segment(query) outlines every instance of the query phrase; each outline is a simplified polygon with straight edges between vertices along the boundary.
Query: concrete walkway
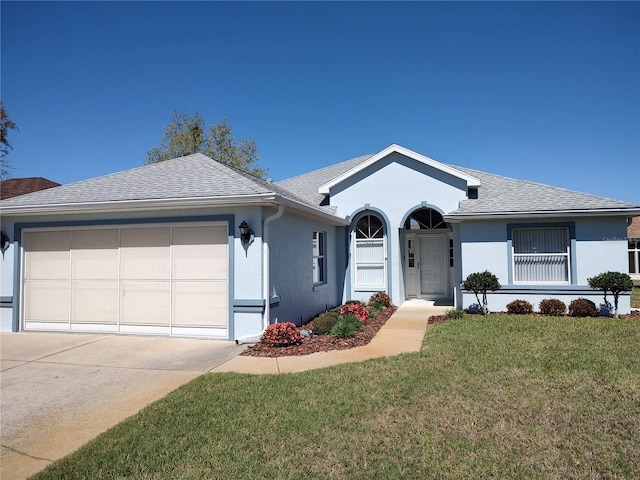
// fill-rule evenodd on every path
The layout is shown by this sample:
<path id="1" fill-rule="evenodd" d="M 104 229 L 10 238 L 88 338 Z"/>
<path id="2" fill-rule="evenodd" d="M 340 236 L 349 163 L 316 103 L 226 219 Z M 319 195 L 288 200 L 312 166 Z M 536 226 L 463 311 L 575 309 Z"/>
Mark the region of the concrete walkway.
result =
<path id="1" fill-rule="evenodd" d="M 234 372 L 254 374 L 271 374 L 299 372 L 331 366 L 344 363 L 357 362 L 369 359 L 419 351 L 421 347 L 429 317 L 435 315 L 441 315 L 453 307 L 434 306 L 434 302 L 416 299 L 404 302 L 389 319 L 370 343 L 364 346 L 343 350 L 314 353 L 310 355 L 274 358 L 262 357 L 238 356 L 212 370 L 212 372 Z"/>

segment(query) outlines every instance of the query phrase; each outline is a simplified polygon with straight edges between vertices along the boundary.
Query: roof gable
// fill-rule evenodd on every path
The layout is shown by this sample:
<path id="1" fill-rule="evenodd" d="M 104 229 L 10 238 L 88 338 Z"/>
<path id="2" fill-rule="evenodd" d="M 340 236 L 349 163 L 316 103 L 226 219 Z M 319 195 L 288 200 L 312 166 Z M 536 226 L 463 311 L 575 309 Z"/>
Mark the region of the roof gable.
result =
<path id="1" fill-rule="evenodd" d="M 352 168 L 325 183 L 320 186 L 318 190 L 320 194 L 327 195 L 330 193 L 330 189 L 368 167 L 372 165 L 393 153 L 398 153 L 421 163 L 465 181 L 468 187 L 476 187 L 480 186 L 480 180 L 477 178 L 458 169 L 442 163 L 393 143 L 392 145 L 377 153 L 371 156 L 364 161 L 359 163 Z"/>

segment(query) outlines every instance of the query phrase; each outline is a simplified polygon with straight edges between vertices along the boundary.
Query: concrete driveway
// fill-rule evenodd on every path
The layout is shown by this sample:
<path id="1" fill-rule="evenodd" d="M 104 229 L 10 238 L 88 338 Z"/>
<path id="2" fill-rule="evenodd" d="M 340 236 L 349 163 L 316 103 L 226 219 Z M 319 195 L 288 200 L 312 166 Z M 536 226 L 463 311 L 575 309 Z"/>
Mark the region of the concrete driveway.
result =
<path id="1" fill-rule="evenodd" d="M 185 383 L 235 357 L 244 347 L 231 342 L 214 340 L 92 334 L 46 333 L 21 332 L 17 333 L 0 333 L 0 425 L 1 441 L 0 476 L 3 480 L 22 479 L 42 469 L 55 460 L 75 450 L 99 434 Z"/>

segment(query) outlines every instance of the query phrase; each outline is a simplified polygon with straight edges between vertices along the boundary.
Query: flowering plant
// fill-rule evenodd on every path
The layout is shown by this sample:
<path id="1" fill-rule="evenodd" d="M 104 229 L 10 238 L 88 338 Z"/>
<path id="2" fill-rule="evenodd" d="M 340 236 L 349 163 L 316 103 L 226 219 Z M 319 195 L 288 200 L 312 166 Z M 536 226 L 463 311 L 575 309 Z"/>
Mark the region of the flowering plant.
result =
<path id="1" fill-rule="evenodd" d="M 349 303 L 341 307 L 340 312 L 341 315 L 344 315 L 348 313 L 352 314 L 362 322 L 364 323 L 368 319 L 369 313 L 367 309 L 363 304 L 359 303 Z"/>
<path id="2" fill-rule="evenodd" d="M 293 322 L 285 322 L 283 323 L 278 323 L 269 325 L 262 336 L 261 341 L 267 345 L 272 346 L 285 346 L 298 344 L 302 342 L 302 337 L 299 331 Z"/>

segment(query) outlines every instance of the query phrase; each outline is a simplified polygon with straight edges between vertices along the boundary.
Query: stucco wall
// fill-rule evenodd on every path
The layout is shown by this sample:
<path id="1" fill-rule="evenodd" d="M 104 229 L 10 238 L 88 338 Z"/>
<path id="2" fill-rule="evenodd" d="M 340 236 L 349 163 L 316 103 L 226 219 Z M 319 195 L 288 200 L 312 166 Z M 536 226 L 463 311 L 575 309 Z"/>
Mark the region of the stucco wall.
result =
<path id="1" fill-rule="evenodd" d="M 459 201 L 466 198 L 466 183 L 460 179 L 397 153 L 394 153 L 332 188 L 330 199 L 331 205 L 338 207 L 338 215 L 354 217 L 361 212 L 367 209 L 379 214 L 388 222 L 387 239 L 390 245 L 388 264 L 389 272 L 387 290 L 395 304 L 400 304 L 405 300 L 400 238 L 400 229 L 404 227 L 404 222 L 409 214 L 421 207 L 433 208 L 441 213 L 446 213 L 457 209 Z M 372 292 L 359 292 L 354 289 L 353 270 L 350 266 L 346 278 L 345 297 L 367 301 Z"/>
<path id="2" fill-rule="evenodd" d="M 279 305 L 271 308 L 270 315 L 272 322 L 292 321 L 298 325 L 305 323 L 317 314 L 341 303 L 341 295 L 344 273 L 344 227 L 338 227 L 326 224 L 320 220 L 295 214 L 285 209 L 285 215 L 271 223 L 269 238 L 270 262 L 270 294 L 280 296 Z M 325 284 L 314 286 L 312 274 L 313 257 L 312 244 L 313 231 L 326 231 L 326 255 L 327 275 Z"/>
<path id="3" fill-rule="evenodd" d="M 541 300 L 547 298 L 559 298 L 568 305 L 573 299 L 581 297 L 588 298 L 598 305 L 603 302 L 602 293 L 591 289 L 587 279 L 606 271 L 628 272 L 626 233 L 626 219 L 622 217 L 566 217 L 545 220 L 473 221 L 463 222 L 459 227 L 461 242 L 461 276 L 456 282 L 464 280 L 471 273 L 488 270 L 497 276 L 502 286 L 501 290 L 488 294 L 489 309 L 493 311 L 505 311 L 507 303 L 516 299 L 526 299 L 536 308 Z M 514 283 L 510 275 L 511 258 L 507 241 L 509 224 L 528 225 L 550 225 L 557 224 L 572 225 L 576 238 L 572 240 L 571 284 L 524 284 Z M 478 302 L 472 293 L 459 293 L 457 305 L 465 308 Z M 630 296 L 621 296 L 619 309 L 621 313 L 628 313 L 630 309 Z"/>

